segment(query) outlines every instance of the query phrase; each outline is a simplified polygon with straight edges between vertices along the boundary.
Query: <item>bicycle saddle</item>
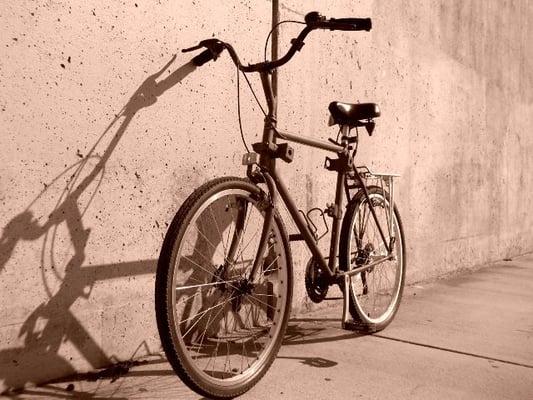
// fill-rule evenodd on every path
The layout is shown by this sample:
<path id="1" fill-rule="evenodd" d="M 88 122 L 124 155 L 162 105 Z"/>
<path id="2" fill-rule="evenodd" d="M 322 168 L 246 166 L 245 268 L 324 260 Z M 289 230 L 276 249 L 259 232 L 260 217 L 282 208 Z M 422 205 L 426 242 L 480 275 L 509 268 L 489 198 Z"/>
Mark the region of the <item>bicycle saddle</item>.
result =
<path id="1" fill-rule="evenodd" d="M 367 125 L 363 120 L 370 120 L 381 115 L 378 105 L 374 103 L 365 103 L 357 104 L 338 102 L 331 102 L 328 107 L 335 124 L 344 125 L 348 125 L 351 127 Z"/>

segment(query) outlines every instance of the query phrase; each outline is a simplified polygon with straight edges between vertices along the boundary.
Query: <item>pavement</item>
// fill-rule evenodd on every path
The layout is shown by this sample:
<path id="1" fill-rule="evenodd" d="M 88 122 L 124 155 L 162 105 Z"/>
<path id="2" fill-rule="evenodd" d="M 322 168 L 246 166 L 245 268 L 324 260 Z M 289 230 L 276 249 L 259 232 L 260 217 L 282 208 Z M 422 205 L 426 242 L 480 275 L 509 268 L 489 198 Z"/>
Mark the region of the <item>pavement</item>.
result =
<path id="1" fill-rule="evenodd" d="M 533 399 L 533 254 L 433 282 L 406 287 L 400 309 L 394 321 L 382 332 L 371 335 L 361 335 L 340 329 L 341 304 L 290 319 L 285 341 L 275 362 L 262 380 L 241 399 L 462 399 Z M 153 356 L 136 363 L 102 371 L 93 380 L 71 379 L 28 389 L 8 398 L 17 399 L 202 399 L 190 390 L 175 376 L 164 356 Z"/>

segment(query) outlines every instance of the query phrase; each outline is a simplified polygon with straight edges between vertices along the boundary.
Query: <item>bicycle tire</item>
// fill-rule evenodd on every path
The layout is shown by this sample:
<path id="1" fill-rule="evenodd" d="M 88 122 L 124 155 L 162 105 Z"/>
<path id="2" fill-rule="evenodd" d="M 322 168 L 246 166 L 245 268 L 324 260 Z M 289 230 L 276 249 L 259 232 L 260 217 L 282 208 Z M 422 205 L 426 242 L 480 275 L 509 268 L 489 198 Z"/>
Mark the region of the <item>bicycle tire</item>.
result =
<path id="1" fill-rule="evenodd" d="M 292 296 L 292 258 L 287 234 L 280 215 L 274 210 L 268 245 L 260 265 L 259 278 L 253 287 L 245 279 L 250 264 L 246 252 L 253 239 L 245 245 L 247 225 L 257 227 L 264 216 L 266 194 L 249 180 L 233 177 L 214 179 L 201 186 L 188 197 L 175 216 L 165 237 L 158 263 L 155 288 L 155 301 L 158 330 L 164 351 L 173 369 L 187 386 L 201 395 L 211 398 L 231 398 L 242 394 L 255 385 L 270 367 L 280 348 L 289 318 Z M 188 231 L 196 235 L 193 252 L 188 254 Z M 220 357 L 225 358 L 222 371 L 216 370 L 217 364 Z M 191 318 L 191 310 L 201 304 L 200 311 Z M 222 264 L 214 263 L 222 251 Z M 214 242 L 212 235 L 218 236 L 219 243 Z M 209 222 L 209 213 L 214 216 Z M 240 371 L 238 359 L 240 351 Z M 208 363 L 202 366 L 206 358 Z M 232 247 L 234 254 L 230 257 Z"/>
<path id="2" fill-rule="evenodd" d="M 377 332 L 385 328 L 393 319 L 399 307 L 404 286 L 406 265 L 405 252 L 405 239 L 401 219 L 395 204 L 393 223 L 396 239 L 393 252 L 395 259 L 383 262 L 368 270 L 359 273 L 351 277 L 349 294 L 349 311 L 358 330 L 367 333 Z M 371 214 L 367 199 L 362 189 L 351 199 L 342 222 L 339 250 L 339 268 L 343 271 L 350 271 L 358 262 L 363 265 L 372 261 L 372 257 L 378 257 L 386 254 L 386 250 L 374 220 Z M 384 220 L 389 199 L 388 193 L 379 186 L 369 186 L 367 190 L 379 220 L 383 221 L 382 227 L 387 240 L 389 233 L 388 225 Z M 369 224 L 376 226 L 372 235 L 368 234 Z M 385 286 L 387 281 L 390 287 Z M 391 276 L 395 277 L 392 282 Z"/>

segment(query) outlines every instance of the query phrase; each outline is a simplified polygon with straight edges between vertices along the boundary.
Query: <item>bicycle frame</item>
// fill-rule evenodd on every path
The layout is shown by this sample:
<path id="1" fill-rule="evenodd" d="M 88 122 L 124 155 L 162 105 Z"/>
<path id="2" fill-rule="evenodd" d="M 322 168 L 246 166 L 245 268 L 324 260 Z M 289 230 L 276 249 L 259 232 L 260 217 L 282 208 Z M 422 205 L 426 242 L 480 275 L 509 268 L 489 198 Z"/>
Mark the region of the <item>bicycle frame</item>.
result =
<path id="1" fill-rule="evenodd" d="M 265 212 L 265 224 L 262 231 L 259 247 L 250 276 L 253 277 L 260 265 L 261 256 L 265 251 L 273 216 L 272 209 L 276 201 L 276 193 L 279 193 L 300 233 L 295 240 L 304 240 L 316 261 L 327 276 L 330 284 L 339 283 L 340 278 L 345 279 L 350 276 L 364 271 L 393 258 L 392 251 L 394 240 L 392 225 L 392 218 L 389 226 L 391 240 L 387 241 L 369 196 L 365 183 L 357 171 L 353 174 L 364 194 L 368 202 L 373 217 L 387 251 L 387 255 L 370 263 L 341 273 L 336 262 L 338 254 L 344 192 L 349 203 L 350 195 L 347 180 L 347 173 L 354 170 L 352 157 L 350 155 L 350 128 L 345 125 L 341 127 L 341 143 L 338 144 L 280 131 L 276 129 L 277 101 L 272 89 L 271 75 L 269 71 L 261 71 L 260 74 L 264 93 L 267 101 L 268 113 L 265 119 L 262 140 L 254 149 L 259 155 L 259 160 L 258 164 L 270 194 L 271 208 Z M 331 169 L 337 171 L 335 194 L 335 200 L 331 214 L 333 220 L 329 256 L 324 257 L 315 240 L 313 235 L 290 195 L 288 190 L 281 178 L 276 171 L 276 158 L 280 157 L 274 153 L 277 148 L 277 138 L 336 153 L 339 160 L 329 160 L 337 165 Z M 392 197 L 390 203 L 391 213 L 393 209 Z M 252 162 L 243 162 L 251 166 Z M 247 174 L 251 174 L 250 167 Z"/>
<path id="2" fill-rule="evenodd" d="M 387 326 L 397 312 L 405 279 L 405 246 L 402 226 L 393 201 L 393 174 L 374 174 L 368 168 L 354 166 L 359 132 L 351 128 L 365 127 L 370 135 L 374 127 L 373 118 L 381 114 L 375 103 L 358 105 L 338 102 L 330 103 L 331 119 L 341 127 L 336 139 L 322 140 L 281 131 L 277 127 L 277 98 L 273 88 L 277 82 L 273 72 L 286 63 L 303 47 L 305 38 L 312 30 L 370 31 L 371 18 L 326 18 L 316 11 L 305 15 L 304 27 L 281 58 L 273 51 L 272 60 L 243 66 L 232 46 L 212 37 L 182 51 L 205 49 L 191 60 L 197 67 L 216 59 L 226 49 L 240 73 L 259 72 L 268 108 L 261 141 L 252 145 L 253 152 L 247 151 L 243 158 L 249 180 L 235 177 L 223 177 L 209 181 L 193 192 L 176 213 L 163 242 L 156 275 L 156 317 L 163 348 L 175 371 L 189 387 L 205 397 L 232 398 L 242 394 L 256 383 L 271 365 L 280 347 L 290 316 L 293 274 L 289 241 L 300 240 L 305 242 L 312 255 L 305 269 L 305 288 L 311 301 L 343 299 L 342 329 L 375 332 Z M 293 159 L 293 150 L 288 141 L 334 153 L 337 157 L 326 157 L 324 168 L 336 173 L 335 200 L 324 209 L 313 207 L 305 214 L 298 209 L 276 168 L 276 158 L 290 163 Z M 296 232 L 287 236 L 278 209 L 278 195 L 296 226 Z M 332 218 L 329 254 L 322 254 L 317 242 L 331 229 L 325 215 Z M 310 214 L 318 210 L 327 226 L 320 236 Z M 327 298 L 328 284 L 341 286 L 342 297 Z M 374 267 L 388 260 L 399 261 L 373 271 Z M 276 23 L 269 35 L 276 31 L 281 21 Z M 240 125 L 240 97 L 238 92 L 239 120 Z M 344 196 L 349 206 L 344 206 Z"/>

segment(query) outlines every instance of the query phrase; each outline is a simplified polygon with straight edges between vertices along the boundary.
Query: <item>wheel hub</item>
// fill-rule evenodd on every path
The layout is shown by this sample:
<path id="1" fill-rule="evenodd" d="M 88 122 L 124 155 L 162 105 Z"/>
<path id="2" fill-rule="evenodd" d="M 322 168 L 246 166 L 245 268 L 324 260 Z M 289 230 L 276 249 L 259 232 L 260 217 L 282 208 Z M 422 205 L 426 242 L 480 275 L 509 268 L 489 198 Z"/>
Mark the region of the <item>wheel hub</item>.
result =
<path id="1" fill-rule="evenodd" d="M 370 255 L 374 252 L 374 248 L 373 244 L 369 243 L 367 244 L 366 244 L 364 248 L 360 248 L 357 253 L 356 260 L 356 265 L 359 266 L 364 265 L 368 263 L 370 259 Z"/>
<path id="2" fill-rule="evenodd" d="M 232 308 L 234 312 L 239 312 L 245 295 L 251 295 L 255 285 L 246 278 L 244 278 L 232 284 L 233 294 L 232 292 L 232 297 L 234 297 L 232 301 Z"/>

